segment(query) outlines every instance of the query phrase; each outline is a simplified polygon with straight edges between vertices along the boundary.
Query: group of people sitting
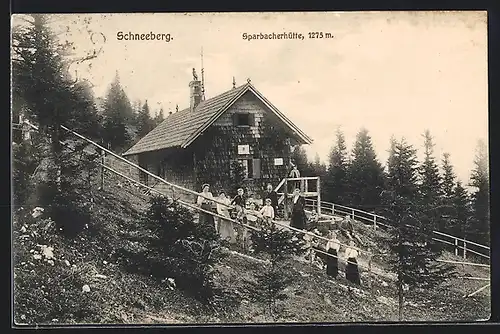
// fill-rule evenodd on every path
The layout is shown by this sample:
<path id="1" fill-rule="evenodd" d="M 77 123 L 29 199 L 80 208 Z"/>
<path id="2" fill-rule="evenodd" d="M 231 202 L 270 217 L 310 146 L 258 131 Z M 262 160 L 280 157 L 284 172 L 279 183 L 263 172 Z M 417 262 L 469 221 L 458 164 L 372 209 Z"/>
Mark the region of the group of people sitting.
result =
<path id="1" fill-rule="evenodd" d="M 278 197 L 271 184 L 267 185 L 262 208 L 258 207 L 256 201 L 246 198 L 243 188 L 239 188 L 236 195 L 231 199 L 222 190 L 216 197 L 210 192 L 210 184 L 203 184 L 202 191 L 197 199 L 197 205 L 204 211 L 200 212 L 199 221 L 214 227 L 223 239 L 233 243 L 238 243 L 245 249 L 251 249 L 251 243 L 249 229 L 242 225 L 257 227 L 264 221 L 271 222 L 276 218 L 278 205 Z M 303 235 L 309 250 L 307 255 L 313 262 L 317 259 L 326 264 L 327 275 L 335 279 L 338 275 L 338 260 L 341 243 L 338 239 L 335 231 L 329 230 L 326 237 L 330 240 L 323 246 L 315 236 L 322 236 L 317 229 L 312 232 L 308 232 Z M 349 246 L 345 250 L 345 257 L 347 261 L 346 270 L 346 278 L 356 284 L 360 284 L 359 270 L 357 263 L 358 251 L 355 245 L 355 240 L 361 241 L 354 231 L 349 215 L 338 226 L 341 233 L 349 239 Z M 303 231 L 309 223 L 305 211 L 305 200 L 299 188 L 296 188 L 291 199 L 292 208 L 290 226 Z M 228 219 L 216 218 L 210 213 L 215 211 L 220 216 Z M 317 215 L 313 213 L 309 222 L 319 219 Z M 240 224 L 234 224 L 230 219 L 236 220 Z"/>

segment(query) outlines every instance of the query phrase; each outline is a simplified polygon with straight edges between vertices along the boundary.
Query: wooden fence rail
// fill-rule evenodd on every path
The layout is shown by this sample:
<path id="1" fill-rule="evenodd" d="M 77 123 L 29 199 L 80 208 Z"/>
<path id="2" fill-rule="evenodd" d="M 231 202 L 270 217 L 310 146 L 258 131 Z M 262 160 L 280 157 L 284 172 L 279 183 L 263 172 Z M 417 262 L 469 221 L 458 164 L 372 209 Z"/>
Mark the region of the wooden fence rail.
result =
<path id="1" fill-rule="evenodd" d="M 353 219 L 366 223 L 372 224 L 374 229 L 380 226 L 387 228 L 392 228 L 394 227 L 386 223 L 382 223 L 381 221 L 387 221 L 387 218 L 376 214 L 353 208 L 337 204 L 322 201 L 320 204 L 322 213 L 331 212 L 331 215 L 336 216 L 348 216 Z M 441 238 L 433 238 L 435 241 L 452 246 L 454 249 L 455 255 L 459 256 L 459 250 L 462 250 L 462 255 L 465 260 L 468 252 L 488 259 L 491 257 L 476 250 L 471 249 L 470 245 L 472 245 L 489 251 L 491 247 L 458 237 L 438 231 L 433 231 L 434 234 L 450 239 L 451 240 L 444 240 Z M 315 200 L 306 198 L 306 202 L 309 207 L 316 207 L 318 202 Z"/>

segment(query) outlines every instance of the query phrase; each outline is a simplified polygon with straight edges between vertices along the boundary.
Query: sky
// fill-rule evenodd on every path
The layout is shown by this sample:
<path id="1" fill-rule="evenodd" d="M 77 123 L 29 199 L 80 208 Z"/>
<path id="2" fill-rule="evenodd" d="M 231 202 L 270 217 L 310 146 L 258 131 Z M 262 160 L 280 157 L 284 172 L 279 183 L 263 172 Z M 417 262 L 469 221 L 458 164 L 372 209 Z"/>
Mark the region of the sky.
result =
<path id="1" fill-rule="evenodd" d="M 131 100 L 147 100 L 153 111 L 163 107 L 166 115 L 178 105 L 181 110 L 189 105 L 189 84 L 193 66 L 201 78 L 201 47 L 203 51 L 205 90 L 207 99 L 232 88 L 233 75 L 238 86 L 248 80 L 282 112 L 315 141 L 305 149 L 312 160 L 316 154 L 326 163 L 337 129 L 343 130 L 349 149 L 362 126 L 368 130 L 379 160 L 384 164 L 387 160 L 390 137 L 404 138 L 418 150 L 421 158 L 423 149 L 422 133 L 428 129 L 435 139 L 435 155 L 440 162 L 443 152 L 449 152 L 459 180 L 468 184 L 478 139 L 488 141 L 487 31 L 486 12 L 325 12 L 321 13 L 253 13 L 128 14 L 57 15 L 56 23 L 60 36 L 74 43 L 77 54 L 92 49 L 100 49 L 98 57 L 75 67 L 77 75 L 90 81 L 97 96 L 104 96 L 117 71 L 122 85 Z M 172 41 L 119 41 L 116 34 L 120 32 L 170 34 Z M 242 34 L 272 33 L 295 32 L 304 34 L 304 39 L 244 40 Z M 310 39 L 308 32 L 330 32 L 334 38 Z"/>

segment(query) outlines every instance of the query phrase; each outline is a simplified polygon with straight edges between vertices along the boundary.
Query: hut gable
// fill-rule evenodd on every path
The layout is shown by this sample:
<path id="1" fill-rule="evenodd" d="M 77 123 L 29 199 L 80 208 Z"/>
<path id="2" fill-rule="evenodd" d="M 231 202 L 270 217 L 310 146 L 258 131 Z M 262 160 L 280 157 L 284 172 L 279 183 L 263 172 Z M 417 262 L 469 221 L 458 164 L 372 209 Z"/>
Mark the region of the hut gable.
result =
<path id="1" fill-rule="evenodd" d="M 290 121 L 259 92 L 249 83 L 232 89 L 212 98 L 202 101 L 193 109 L 189 107 L 168 116 L 165 120 L 122 155 L 126 156 L 176 147 L 185 148 L 191 144 L 213 124 L 221 125 L 228 124 L 253 127 L 257 137 L 258 136 L 257 125 L 266 110 L 270 111 L 274 116 L 278 120 L 295 136 L 300 144 L 310 144 L 312 140 Z"/>

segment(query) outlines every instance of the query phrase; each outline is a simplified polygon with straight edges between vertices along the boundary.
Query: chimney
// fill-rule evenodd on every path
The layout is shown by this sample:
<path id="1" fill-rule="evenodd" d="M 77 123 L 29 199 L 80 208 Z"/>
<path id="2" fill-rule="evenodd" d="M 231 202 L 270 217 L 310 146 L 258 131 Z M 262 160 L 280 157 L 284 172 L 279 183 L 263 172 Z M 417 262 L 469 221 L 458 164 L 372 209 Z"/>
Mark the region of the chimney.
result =
<path id="1" fill-rule="evenodd" d="M 193 69 L 193 80 L 189 83 L 190 91 L 190 111 L 194 111 L 196 107 L 202 100 L 203 94 L 202 89 L 202 85 L 201 81 L 199 81 L 194 68 Z"/>

